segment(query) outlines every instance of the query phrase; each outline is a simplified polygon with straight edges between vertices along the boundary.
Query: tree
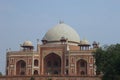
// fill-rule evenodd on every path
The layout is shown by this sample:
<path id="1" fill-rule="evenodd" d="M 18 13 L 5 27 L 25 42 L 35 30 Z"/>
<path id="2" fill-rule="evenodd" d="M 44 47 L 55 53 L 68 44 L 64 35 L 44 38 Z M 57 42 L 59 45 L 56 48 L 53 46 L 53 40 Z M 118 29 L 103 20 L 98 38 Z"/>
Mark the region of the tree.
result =
<path id="1" fill-rule="evenodd" d="M 33 76 L 29 79 L 31 80 L 35 80 Z"/>
<path id="2" fill-rule="evenodd" d="M 2 73 L 0 71 L 0 76 L 2 76 Z"/>
<path id="3" fill-rule="evenodd" d="M 101 71 L 104 75 L 103 76 L 103 80 L 120 80 L 120 44 L 116 44 L 116 45 L 105 46 L 102 48 L 98 48 L 95 53 L 96 62 L 97 70 L 97 74 L 100 74 Z"/>

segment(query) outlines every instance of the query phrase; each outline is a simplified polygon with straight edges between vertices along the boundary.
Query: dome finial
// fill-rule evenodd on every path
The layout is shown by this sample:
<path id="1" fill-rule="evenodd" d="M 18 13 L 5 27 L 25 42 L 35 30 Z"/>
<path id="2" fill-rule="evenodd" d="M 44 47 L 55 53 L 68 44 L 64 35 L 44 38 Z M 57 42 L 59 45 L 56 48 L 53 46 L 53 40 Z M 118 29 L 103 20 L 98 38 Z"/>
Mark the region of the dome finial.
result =
<path id="1" fill-rule="evenodd" d="M 60 24 L 64 23 L 65 22 L 60 20 L 59 23 Z"/>

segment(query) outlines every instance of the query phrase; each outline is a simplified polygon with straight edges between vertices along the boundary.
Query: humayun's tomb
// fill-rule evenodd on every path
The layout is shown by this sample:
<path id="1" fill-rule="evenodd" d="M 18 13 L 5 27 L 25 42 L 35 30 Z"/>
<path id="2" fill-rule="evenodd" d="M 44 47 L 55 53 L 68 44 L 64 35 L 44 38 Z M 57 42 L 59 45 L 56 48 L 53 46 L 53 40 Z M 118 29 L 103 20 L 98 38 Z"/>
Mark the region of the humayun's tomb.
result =
<path id="1" fill-rule="evenodd" d="M 32 80 L 31 76 L 32 78 L 33 76 L 33 80 L 101 80 L 101 78 L 100 77 L 96 75 L 96 69 L 95 60 L 93 52 L 99 47 L 99 44 L 97 42 L 93 41 L 92 45 L 85 39 L 80 40 L 80 38 L 78 34 L 73 28 L 66 24 L 62 22 L 60 22 L 60 23 L 48 30 L 45 34 L 41 41 L 42 42 L 41 44 L 39 40 L 37 40 L 37 46 L 36 44 L 37 50 L 35 50 L 33 45 L 31 41 L 28 40 L 24 42 L 20 45 L 21 49 L 18 51 L 7 51 L 6 62 L 6 76 L 4 76 L 0 77 L 0 80 Z"/>

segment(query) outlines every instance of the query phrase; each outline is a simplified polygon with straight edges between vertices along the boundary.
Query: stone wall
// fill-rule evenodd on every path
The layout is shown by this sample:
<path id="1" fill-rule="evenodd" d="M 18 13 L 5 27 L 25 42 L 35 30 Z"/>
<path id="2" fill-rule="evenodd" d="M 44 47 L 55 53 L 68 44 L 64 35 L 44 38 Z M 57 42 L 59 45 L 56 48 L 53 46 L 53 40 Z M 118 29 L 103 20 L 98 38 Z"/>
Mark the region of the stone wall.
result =
<path id="1" fill-rule="evenodd" d="M 0 80 L 30 80 L 31 78 L 32 77 L 35 79 L 33 80 L 101 80 L 101 77 L 100 76 L 0 76 Z"/>

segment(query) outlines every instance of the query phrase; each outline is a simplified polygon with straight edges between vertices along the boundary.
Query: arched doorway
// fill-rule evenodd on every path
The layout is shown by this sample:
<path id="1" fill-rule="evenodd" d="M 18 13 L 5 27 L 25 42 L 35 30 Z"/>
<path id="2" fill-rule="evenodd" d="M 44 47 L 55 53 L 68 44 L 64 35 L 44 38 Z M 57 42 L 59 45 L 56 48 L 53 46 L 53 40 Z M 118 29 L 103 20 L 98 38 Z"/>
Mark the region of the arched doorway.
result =
<path id="1" fill-rule="evenodd" d="M 83 75 L 87 75 L 87 61 L 86 61 L 82 59 L 81 59 L 77 61 L 77 74 L 82 76 Z"/>
<path id="2" fill-rule="evenodd" d="M 38 71 L 36 70 L 34 70 L 34 75 L 38 75 Z"/>
<path id="3" fill-rule="evenodd" d="M 44 58 L 44 73 L 48 75 L 57 75 L 61 74 L 61 60 L 60 56 L 57 55 L 53 53 L 52 53 L 48 55 Z"/>
<path id="4" fill-rule="evenodd" d="M 16 65 L 16 75 L 25 75 L 26 73 L 26 65 L 25 61 L 21 60 L 17 62 Z"/>

